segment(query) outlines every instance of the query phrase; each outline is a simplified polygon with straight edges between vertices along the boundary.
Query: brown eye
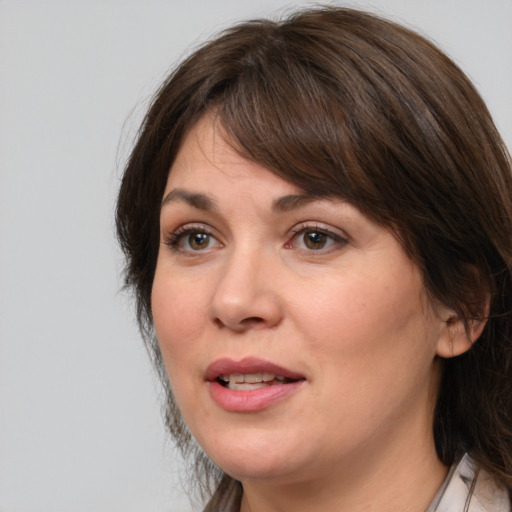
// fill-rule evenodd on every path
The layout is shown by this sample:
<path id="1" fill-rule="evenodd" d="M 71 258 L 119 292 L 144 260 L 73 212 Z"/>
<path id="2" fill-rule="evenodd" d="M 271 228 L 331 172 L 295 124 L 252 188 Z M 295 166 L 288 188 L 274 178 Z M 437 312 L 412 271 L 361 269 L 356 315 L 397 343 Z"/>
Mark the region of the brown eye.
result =
<path id="1" fill-rule="evenodd" d="M 307 231 L 302 235 L 304 244 L 308 249 L 314 250 L 318 250 L 324 248 L 327 243 L 330 237 L 324 233 L 317 231 Z"/>
<path id="2" fill-rule="evenodd" d="M 321 228 L 314 226 L 303 226 L 296 230 L 293 237 L 286 245 L 286 247 L 298 249 L 302 251 L 324 253 L 334 249 L 343 247 L 347 243 L 347 239 L 337 234 L 326 228 Z"/>
<path id="3" fill-rule="evenodd" d="M 203 233 L 193 233 L 188 235 L 187 239 L 188 245 L 191 249 L 196 251 L 208 248 L 210 244 L 210 235 Z"/>
<path id="4" fill-rule="evenodd" d="M 222 245 L 215 236 L 210 233 L 207 229 L 201 226 L 196 227 L 194 226 L 185 226 L 170 235 L 165 243 L 175 252 L 190 253 L 199 252 L 221 247 Z"/>

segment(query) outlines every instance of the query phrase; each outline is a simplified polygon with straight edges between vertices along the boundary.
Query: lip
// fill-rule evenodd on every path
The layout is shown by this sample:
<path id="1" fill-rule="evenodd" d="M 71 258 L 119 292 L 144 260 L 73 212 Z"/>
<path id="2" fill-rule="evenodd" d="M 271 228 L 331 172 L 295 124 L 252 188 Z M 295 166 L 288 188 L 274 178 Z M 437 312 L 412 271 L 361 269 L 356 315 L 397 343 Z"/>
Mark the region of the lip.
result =
<path id="1" fill-rule="evenodd" d="M 229 412 L 256 412 L 266 409 L 275 403 L 289 397 L 300 389 L 306 381 L 305 376 L 298 373 L 265 360 L 250 357 L 237 361 L 227 358 L 217 360 L 208 366 L 205 373 L 205 377 L 211 397 L 218 406 Z M 271 373 L 295 381 L 281 384 L 276 384 L 252 390 L 237 391 L 231 390 L 221 385 L 217 380 L 221 374 Z"/>
<path id="2" fill-rule="evenodd" d="M 305 376 L 265 360 L 252 357 L 247 357 L 237 361 L 227 358 L 218 359 L 208 366 L 205 373 L 205 380 L 209 381 L 213 381 L 223 374 L 234 374 L 239 373 L 243 374 L 252 373 L 271 373 L 276 375 L 280 375 L 292 380 L 297 380 L 304 379 Z"/>

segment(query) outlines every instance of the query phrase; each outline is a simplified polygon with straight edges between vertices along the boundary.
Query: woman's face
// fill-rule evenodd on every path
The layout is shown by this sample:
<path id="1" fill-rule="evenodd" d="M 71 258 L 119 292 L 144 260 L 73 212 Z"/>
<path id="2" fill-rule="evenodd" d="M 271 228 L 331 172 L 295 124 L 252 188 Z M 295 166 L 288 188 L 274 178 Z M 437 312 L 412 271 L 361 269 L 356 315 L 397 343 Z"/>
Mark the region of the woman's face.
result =
<path id="1" fill-rule="evenodd" d="M 207 116 L 187 134 L 169 175 L 161 212 L 161 240 L 152 294 L 154 324 L 173 391 L 184 418 L 195 438 L 216 464 L 238 480 L 299 481 L 349 467 L 355 468 L 378 454 L 393 452 L 395 456 L 410 457 L 419 446 L 432 448 L 432 413 L 438 382 L 436 352 L 447 331 L 441 312 L 427 301 L 421 275 L 392 234 L 343 200 L 312 198 L 292 184 L 236 154 Z"/>

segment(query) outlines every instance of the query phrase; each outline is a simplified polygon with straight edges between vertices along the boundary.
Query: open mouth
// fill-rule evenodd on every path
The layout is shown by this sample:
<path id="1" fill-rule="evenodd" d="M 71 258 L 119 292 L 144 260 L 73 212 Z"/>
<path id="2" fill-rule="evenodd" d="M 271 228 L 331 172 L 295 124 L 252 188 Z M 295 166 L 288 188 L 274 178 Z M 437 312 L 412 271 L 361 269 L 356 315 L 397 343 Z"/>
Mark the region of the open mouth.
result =
<path id="1" fill-rule="evenodd" d="M 288 384 L 296 381 L 281 375 L 277 375 L 270 373 L 245 373 L 247 374 L 238 373 L 234 374 L 222 374 L 218 376 L 216 380 L 221 386 L 234 391 L 242 391 L 253 390 L 276 385 Z"/>
<path id="2" fill-rule="evenodd" d="M 305 376 L 270 362 L 262 360 L 258 358 L 248 357 L 238 361 L 227 358 L 217 360 L 208 367 L 205 374 L 205 381 L 214 382 L 228 390 L 239 391 L 248 391 L 275 386 L 280 386 L 294 383 L 305 380 Z"/>
<path id="3" fill-rule="evenodd" d="M 217 359 L 206 368 L 204 377 L 213 401 L 221 408 L 228 412 L 249 413 L 265 410 L 275 404 L 293 395 L 299 391 L 307 380 L 305 375 L 271 362 L 254 357 L 246 357 L 239 360 L 228 358 Z"/>

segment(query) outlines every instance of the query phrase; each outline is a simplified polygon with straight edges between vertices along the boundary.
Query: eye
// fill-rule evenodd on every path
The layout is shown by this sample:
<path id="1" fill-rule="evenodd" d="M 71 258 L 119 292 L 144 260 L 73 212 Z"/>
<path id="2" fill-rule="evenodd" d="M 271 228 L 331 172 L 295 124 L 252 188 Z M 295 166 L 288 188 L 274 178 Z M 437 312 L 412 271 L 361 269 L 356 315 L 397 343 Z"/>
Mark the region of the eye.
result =
<path id="1" fill-rule="evenodd" d="M 185 226 L 172 233 L 165 242 L 168 246 L 175 251 L 190 252 L 198 252 L 203 251 L 221 246 L 220 242 L 203 226 Z"/>
<path id="2" fill-rule="evenodd" d="M 320 251 L 329 249 L 338 245 L 342 245 L 346 243 L 346 241 L 343 237 L 332 232 L 325 228 L 313 227 L 301 227 L 294 231 L 294 235 L 291 240 L 287 244 L 287 248 L 294 248 L 307 251 Z"/>
<path id="3" fill-rule="evenodd" d="M 191 233 L 186 236 L 182 237 L 183 245 L 187 248 L 189 248 L 195 251 L 200 250 L 207 249 L 210 245 L 212 237 L 206 233 Z"/>
<path id="4" fill-rule="evenodd" d="M 323 249 L 330 240 L 328 235 L 324 233 L 317 231 L 307 231 L 302 234 L 301 239 L 305 246 L 309 249 L 314 250 Z"/>

